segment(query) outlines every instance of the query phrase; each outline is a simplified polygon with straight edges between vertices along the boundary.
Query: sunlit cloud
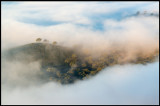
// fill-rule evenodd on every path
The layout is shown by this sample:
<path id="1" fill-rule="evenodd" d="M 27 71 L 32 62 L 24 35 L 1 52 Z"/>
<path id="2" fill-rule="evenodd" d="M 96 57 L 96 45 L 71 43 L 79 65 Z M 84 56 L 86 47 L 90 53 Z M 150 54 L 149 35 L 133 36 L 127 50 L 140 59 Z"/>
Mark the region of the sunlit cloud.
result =
<path id="1" fill-rule="evenodd" d="M 97 56 L 101 53 L 119 49 L 125 51 L 125 56 L 121 61 L 135 60 L 137 52 L 146 56 L 156 50 L 159 50 L 159 17 L 151 16 L 136 16 L 137 11 L 144 13 L 144 11 L 159 13 L 159 2 L 2 2 L 2 14 L 2 51 L 15 47 L 35 42 L 36 38 L 48 39 L 50 43 L 57 40 L 59 46 L 60 45 L 66 47 L 73 47 L 80 44 L 83 48 L 76 48 L 80 50 L 90 50 L 93 56 Z M 52 82 L 39 85 L 40 81 L 37 81 L 37 85 L 34 85 L 34 81 L 30 82 L 31 78 L 31 71 L 33 75 L 39 73 L 40 69 L 39 61 L 29 63 L 25 64 L 20 61 L 13 62 L 4 60 L 2 60 L 2 77 L 3 81 L 2 88 L 2 104 L 155 104 L 153 105 L 159 104 L 159 61 L 157 58 L 157 61 L 146 65 L 137 64 L 137 65 L 130 64 L 120 65 L 105 68 L 95 76 L 75 83 L 70 85 L 61 85 L 55 82 Z M 15 84 L 25 85 L 23 87 L 19 86 L 11 87 Z"/>

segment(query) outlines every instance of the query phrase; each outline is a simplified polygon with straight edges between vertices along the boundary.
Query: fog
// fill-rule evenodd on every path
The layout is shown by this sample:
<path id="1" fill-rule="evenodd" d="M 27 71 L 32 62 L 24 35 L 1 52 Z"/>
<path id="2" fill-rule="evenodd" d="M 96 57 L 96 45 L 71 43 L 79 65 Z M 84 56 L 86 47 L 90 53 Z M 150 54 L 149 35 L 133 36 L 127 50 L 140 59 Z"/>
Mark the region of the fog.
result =
<path id="1" fill-rule="evenodd" d="M 74 47 L 76 45 L 80 45 L 82 46 L 81 50 L 86 50 L 90 51 L 91 54 L 96 55 L 99 53 L 117 50 L 121 50 L 125 53 L 125 57 L 123 61 L 127 60 L 131 60 L 134 59 L 137 53 L 140 53 L 145 56 L 145 55 L 149 55 L 155 51 L 159 51 L 159 19 L 156 17 L 131 17 L 118 22 L 114 20 L 106 20 L 104 24 L 106 30 L 102 32 L 100 31 L 95 31 L 88 28 L 85 28 L 77 26 L 73 24 L 62 24 L 53 26 L 45 27 L 38 26 L 12 21 L 7 21 L 4 26 L 2 21 L 3 28 L 2 33 L 2 49 L 13 47 L 29 43 L 35 42 L 35 39 L 39 37 L 43 39 L 49 39 L 51 44 L 54 40 L 58 42 L 58 44 L 70 47 Z"/>
<path id="2" fill-rule="evenodd" d="M 45 2 L 45 5 L 41 2 L 38 3 L 34 2 L 22 3 L 6 5 L 2 4 L 2 55 L 4 50 L 34 42 L 37 38 L 48 39 L 50 43 L 57 41 L 59 45 L 74 48 L 81 53 L 88 51 L 92 57 L 96 57 L 104 53 L 111 53 L 114 51 L 122 51 L 124 57 L 118 60 L 126 63 L 123 65 L 116 65 L 103 69 L 101 72 L 94 76 L 84 80 L 75 82 L 74 84 L 63 85 L 56 82 L 44 82 L 36 77 L 41 74 L 40 65 L 40 61 L 36 61 L 29 63 L 24 63 L 21 61 L 9 61 L 1 58 L 2 64 L 2 104 L 79 104 L 132 104 L 147 104 L 155 105 L 159 104 L 159 61 L 158 59 L 154 62 L 145 65 L 139 64 L 129 64 L 128 61 L 136 60 L 138 54 L 143 57 L 150 55 L 154 55 L 154 51 L 158 51 L 158 57 L 159 55 L 159 17 L 149 16 L 150 17 L 140 16 L 132 16 L 128 17 L 126 16 L 119 20 L 105 17 L 103 20 L 100 18 L 94 20 L 94 17 L 104 14 L 110 14 L 123 11 L 128 9 L 135 9 L 135 11 L 131 11 L 132 14 L 139 10 L 158 11 L 159 14 L 159 2 L 148 3 L 148 2 L 140 3 L 136 2 L 126 3 L 128 2 L 121 3 L 117 2 L 109 4 L 110 3 L 100 3 L 96 2 L 89 6 L 89 2 L 85 3 L 82 2 L 78 4 L 73 2 L 69 3 L 57 3 L 59 2 L 51 3 Z M 94 29 L 93 26 L 98 19 L 102 22 L 103 30 Z M 55 22 L 54 24 L 45 26 L 39 24 L 39 22 L 49 20 L 50 23 Z M 126 12 L 121 12 L 124 14 L 130 14 L 130 10 Z M 40 20 L 36 24 L 33 21 Z M 112 6 L 116 7 L 112 10 Z M 27 21 L 31 19 L 32 21 Z"/>
<path id="3" fill-rule="evenodd" d="M 115 66 L 113 67 L 107 68 L 102 71 L 96 76 L 91 78 L 92 79 L 87 79 L 83 81 L 80 81 L 72 85 L 61 85 L 53 82 L 44 84 L 44 85 L 36 87 L 37 86 L 29 87 L 31 88 L 21 89 L 19 88 L 10 90 L 4 89 L 2 89 L 2 104 L 57 104 L 149 104 L 153 105 L 159 104 L 159 67 L 159 62 L 158 62 L 146 65 L 131 65 L 129 64 L 120 66 L 120 65 Z"/>

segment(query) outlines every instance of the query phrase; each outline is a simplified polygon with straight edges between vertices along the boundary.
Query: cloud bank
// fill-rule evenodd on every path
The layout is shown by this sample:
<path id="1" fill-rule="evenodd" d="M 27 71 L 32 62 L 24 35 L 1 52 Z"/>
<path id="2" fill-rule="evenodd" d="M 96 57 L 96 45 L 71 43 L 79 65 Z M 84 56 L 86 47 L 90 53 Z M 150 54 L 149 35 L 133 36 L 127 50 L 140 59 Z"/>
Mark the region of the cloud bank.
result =
<path id="1" fill-rule="evenodd" d="M 75 84 L 71 85 L 62 86 L 53 82 L 45 84 L 39 87 L 32 87 L 24 89 L 16 88 L 18 89 L 13 89 L 8 91 L 7 89 L 1 89 L 3 90 L 2 95 L 2 104 L 57 104 L 149 104 L 153 105 L 159 104 L 159 70 L 157 66 L 159 66 L 159 62 L 154 63 L 150 64 L 143 66 L 145 65 L 126 65 L 118 66 L 118 65 L 114 67 L 104 69 L 101 73 L 94 77 L 90 79 L 84 81 L 80 81 Z"/>
<path id="2" fill-rule="evenodd" d="M 155 11 L 159 13 L 159 2 L 91 2 L 65 2 L 61 3 L 57 2 L 49 3 L 51 2 L 18 2 L 14 3 L 4 2 L 2 4 L 2 51 L 14 47 L 34 42 L 36 38 L 48 39 L 50 42 L 57 41 L 59 45 L 70 47 L 81 45 L 82 49 L 91 51 L 92 55 L 97 55 L 100 53 L 119 49 L 125 51 L 125 61 L 134 59 L 134 56 L 138 53 L 142 53 L 143 55 L 147 55 L 158 49 L 159 53 L 159 18 L 155 17 L 126 17 L 129 15 L 138 11 Z M 7 85 L 3 79 L 4 83 L 2 86 L 2 104 L 159 104 L 159 62 L 146 65 L 119 65 L 105 69 L 98 75 L 84 81 L 80 81 L 72 85 L 63 86 L 53 82 L 42 85 L 33 86 L 29 86 L 25 89 L 20 87 L 11 87 Z M 8 82 L 15 80 L 15 84 L 22 84 L 26 85 L 30 83 L 27 71 L 30 72 L 36 69 L 39 73 L 39 63 L 35 62 L 30 64 L 23 64 L 20 62 L 15 63 L 6 63 L 11 67 L 2 67 L 2 77 L 8 79 Z"/>

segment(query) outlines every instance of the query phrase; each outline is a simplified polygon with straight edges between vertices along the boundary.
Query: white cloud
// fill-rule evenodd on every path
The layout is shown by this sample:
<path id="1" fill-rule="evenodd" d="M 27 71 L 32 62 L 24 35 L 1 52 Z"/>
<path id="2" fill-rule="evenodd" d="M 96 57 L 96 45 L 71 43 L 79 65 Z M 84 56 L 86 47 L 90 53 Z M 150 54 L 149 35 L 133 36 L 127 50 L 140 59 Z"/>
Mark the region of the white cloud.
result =
<path id="1" fill-rule="evenodd" d="M 146 54 L 152 52 L 158 48 L 159 48 L 159 19 L 154 17 L 132 17 L 120 21 L 110 20 L 106 20 L 104 23 L 104 28 L 105 30 L 103 32 L 99 31 L 95 31 L 90 28 L 86 28 L 69 23 L 56 25 L 47 27 L 39 26 L 31 24 L 27 24 L 11 20 L 3 21 L 2 22 L 2 48 L 11 47 L 18 46 L 16 45 L 21 45 L 33 42 L 35 42 L 35 39 L 39 37 L 47 39 L 51 40 L 49 41 L 51 42 L 56 41 L 59 43 L 57 44 L 62 44 L 66 46 L 71 46 L 79 44 L 84 46 L 86 48 L 95 51 L 96 55 L 100 52 L 113 48 L 117 49 L 118 48 L 123 48 L 123 50 L 128 52 L 128 56 L 124 56 L 128 59 L 134 58 L 133 56 L 138 52 L 136 51 Z M 118 46 L 113 46 L 116 44 Z"/>
<path id="2" fill-rule="evenodd" d="M 2 16 L 9 18 L 18 19 L 28 19 L 26 18 L 33 19 L 37 19 L 55 21 L 75 23 L 78 24 L 91 24 L 93 23 L 91 19 L 93 17 L 97 15 L 104 14 L 115 13 L 113 12 L 119 11 L 122 9 L 126 9 L 138 6 L 142 6 L 139 8 L 143 9 L 143 7 L 150 5 L 151 5 L 155 2 L 20 2 L 17 4 L 9 5 L 4 8 L 2 8 Z M 156 5 L 155 7 L 151 6 L 148 7 L 153 8 L 157 7 L 156 8 L 156 9 L 160 6 Z M 3 4 L 6 5 L 8 4 Z"/>
<path id="3" fill-rule="evenodd" d="M 91 18 L 95 15 L 112 13 L 118 11 L 123 8 L 127 9 L 128 8 L 142 5 L 142 10 L 146 5 L 150 8 L 154 7 L 148 2 L 117 2 L 113 3 L 107 2 L 64 2 L 61 3 L 57 2 L 49 3 L 51 2 L 23 2 L 15 5 L 10 5 L 2 7 L 2 47 L 3 49 L 7 48 L 34 42 L 37 37 L 48 39 L 52 42 L 52 41 L 56 41 L 60 44 L 67 46 L 72 46 L 76 44 L 81 44 L 90 49 L 97 55 L 99 50 L 105 50 L 110 51 L 107 48 L 111 47 L 111 49 L 122 46 L 121 50 L 128 50 L 129 54 L 124 57 L 132 57 L 136 50 L 143 52 L 143 53 L 152 52 L 159 47 L 159 18 L 149 17 L 148 18 L 144 17 L 129 18 L 119 21 L 106 19 L 103 24 L 104 24 L 104 31 L 98 31 L 94 30 L 90 27 L 82 27 L 75 24 L 92 24 L 94 23 Z M 108 68 L 96 76 L 92 78 L 85 81 L 80 81 L 72 85 L 62 86 L 55 83 L 49 83 L 41 86 L 35 87 L 37 86 L 24 89 L 18 88 L 10 90 L 4 89 L 2 91 L 2 104 L 159 104 L 159 90 L 158 92 L 159 85 L 159 71 L 158 67 L 159 62 L 145 66 L 139 65 L 134 65 L 116 66 L 112 68 Z M 23 18 L 27 18 L 57 21 L 65 22 L 60 24 L 45 27 L 32 24 L 29 24 L 17 21 L 17 19 Z M 22 67 L 14 67 L 14 65 L 10 65 L 7 70 L 19 68 L 19 71 L 23 69 L 24 64 L 20 64 Z M 32 68 L 37 70 L 37 67 Z M 116 43 L 119 45 L 112 45 Z M 32 66 L 30 63 L 28 67 Z"/>
<path id="4" fill-rule="evenodd" d="M 67 85 L 65 86 L 59 85 L 55 83 L 50 83 L 40 86 L 36 87 L 32 87 L 24 89 L 16 88 L 18 89 L 13 89 L 10 91 L 3 89 L 2 90 L 2 104 L 46 104 L 44 105 L 51 104 L 150 104 L 155 105 L 159 103 L 159 71 L 158 66 L 159 68 L 159 62 L 154 63 L 146 65 L 145 66 L 141 65 L 133 65 L 117 66 L 104 69 L 101 73 L 94 77 L 90 79 L 84 81 L 80 81 L 72 85 Z"/>

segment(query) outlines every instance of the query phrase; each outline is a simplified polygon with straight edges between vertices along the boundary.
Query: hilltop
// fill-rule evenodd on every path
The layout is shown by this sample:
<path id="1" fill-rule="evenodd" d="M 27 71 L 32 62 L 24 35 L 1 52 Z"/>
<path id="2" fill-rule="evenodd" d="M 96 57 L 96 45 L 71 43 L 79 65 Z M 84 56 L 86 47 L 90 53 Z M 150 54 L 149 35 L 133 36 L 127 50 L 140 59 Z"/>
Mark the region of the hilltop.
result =
<path id="1" fill-rule="evenodd" d="M 78 80 L 82 80 L 86 78 L 88 78 L 95 75 L 99 72 L 106 67 L 112 66 L 118 64 L 125 64 L 125 63 L 118 60 L 123 57 L 123 52 L 119 51 L 113 51 L 109 53 L 105 53 L 97 58 L 94 58 L 90 55 L 86 55 L 78 51 L 78 52 L 73 48 L 65 47 L 55 44 L 57 43 L 52 44 L 48 43 L 42 43 L 38 42 L 40 43 L 34 43 L 28 44 L 10 49 L 2 53 L 3 58 L 7 60 L 12 62 L 19 61 L 25 64 L 30 63 L 36 61 L 40 62 L 40 67 L 41 73 L 37 74 L 37 75 L 39 79 L 44 81 L 45 82 L 52 81 L 56 81 L 63 84 L 68 84 L 73 83 Z M 128 61 L 128 63 L 137 64 L 144 64 L 149 63 L 155 61 L 155 58 L 159 55 L 159 51 L 155 51 L 150 55 L 145 57 L 140 55 L 139 56 L 138 55 L 136 60 L 132 61 Z"/>

